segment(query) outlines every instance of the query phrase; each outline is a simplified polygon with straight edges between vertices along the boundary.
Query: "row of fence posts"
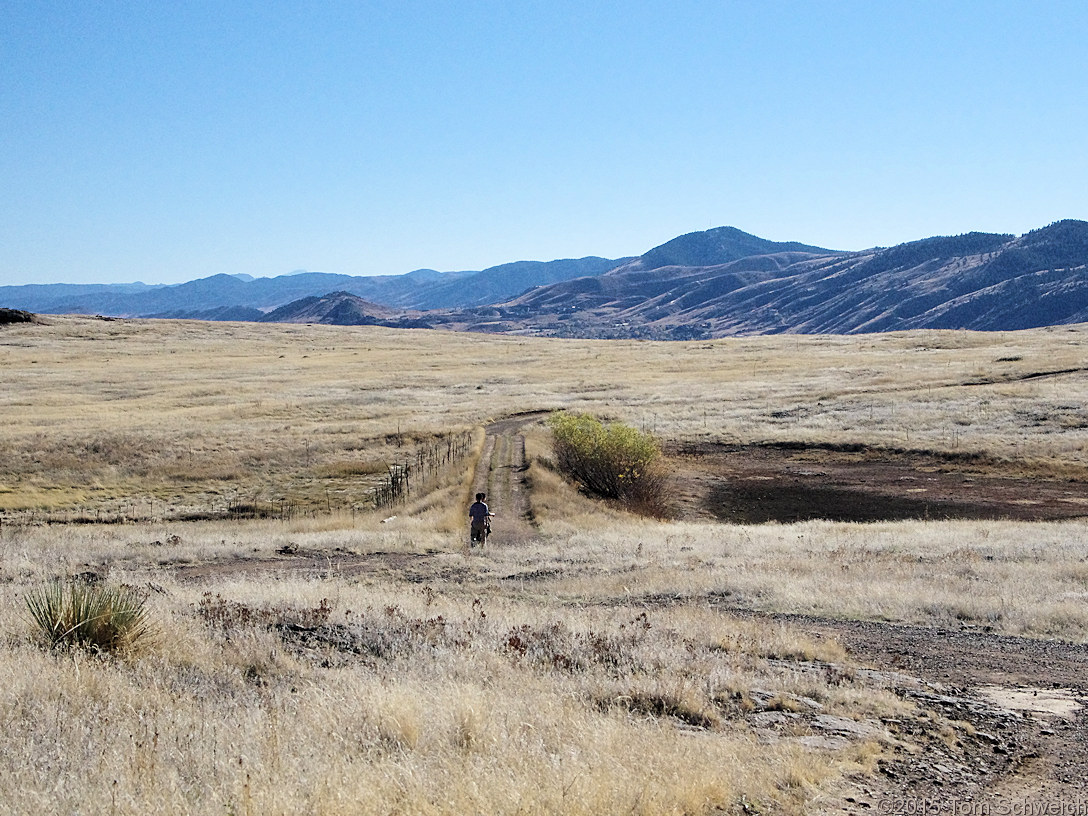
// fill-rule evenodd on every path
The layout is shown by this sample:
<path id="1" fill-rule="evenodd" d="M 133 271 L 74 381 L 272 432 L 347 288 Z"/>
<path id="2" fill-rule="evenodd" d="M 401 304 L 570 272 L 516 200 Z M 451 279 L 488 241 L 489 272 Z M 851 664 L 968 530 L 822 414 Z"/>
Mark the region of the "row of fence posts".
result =
<path id="1" fill-rule="evenodd" d="M 387 508 L 407 500 L 413 493 L 423 491 L 430 483 L 460 462 L 470 453 L 473 433 L 467 431 L 443 434 L 418 447 L 414 453 L 405 453 L 403 460 L 388 464 L 388 471 L 382 482 L 370 489 L 373 510 Z M 109 512 L 95 510 L 92 514 L 84 510 L 44 511 L 17 514 L 17 524 L 119 523 L 154 518 L 155 499 L 149 498 L 146 517 L 141 513 L 139 503 L 133 502 L 129 507 Z M 226 516 L 231 519 L 266 518 L 285 521 L 302 516 L 317 516 L 318 510 L 304 508 L 284 498 L 267 500 L 234 498 L 227 501 Z M 326 512 L 332 513 L 332 498 L 326 490 Z M 13 521 L 0 513 L 0 531 L 6 521 Z M 193 513 L 192 521 L 211 517 Z M 358 507 L 352 504 L 353 517 Z"/>
<path id="2" fill-rule="evenodd" d="M 389 507 L 406 500 L 412 495 L 413 489 L 417 491 L 424 489 L 428 483 L 465 458 L 471 448 L 471 432 L 448 433 L 418 448 L 414 456 L 405 456 L 403 461 L 389 464 L 387 478 L 372 489 L 373 503 L 376 509 Z"/>

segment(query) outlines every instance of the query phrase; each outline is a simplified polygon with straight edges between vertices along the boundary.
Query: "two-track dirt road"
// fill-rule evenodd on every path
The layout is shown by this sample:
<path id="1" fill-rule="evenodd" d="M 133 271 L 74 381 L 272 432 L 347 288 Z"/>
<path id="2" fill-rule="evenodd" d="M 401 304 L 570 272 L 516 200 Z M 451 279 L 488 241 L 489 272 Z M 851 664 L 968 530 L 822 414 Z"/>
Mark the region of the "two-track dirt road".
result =
<path id="1" fill-rule="evenodd" d="M 524 427 L 543 415 L 534 413 L 512 417 L 491 423 L 485 427 L 486 435 L 482 454 L 475 473 L 473 493 L 482 492 L 487 495 L 487 502 L 493 514 L 491 545 L 512 545 L 536 535 L 529 515 L 531 511 L 526 481 L 527 462 L 525 452 Z"/>

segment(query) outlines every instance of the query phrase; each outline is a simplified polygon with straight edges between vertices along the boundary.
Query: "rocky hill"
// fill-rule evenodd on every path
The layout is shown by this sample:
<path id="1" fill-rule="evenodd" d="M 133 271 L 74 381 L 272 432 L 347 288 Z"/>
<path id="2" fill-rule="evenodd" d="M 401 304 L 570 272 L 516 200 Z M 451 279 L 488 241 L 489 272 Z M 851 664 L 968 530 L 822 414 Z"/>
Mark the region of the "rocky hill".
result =
<path id="1" fill-rule="evenodd" d="M 18 323 L 30 323 L 35 321 L 35 315 L 22 310 L 4 308 L 0 308 L 0 325 L 6 325 Z"/>
<path id="2" fill-rule="evenodd" d="M 429 328 L 430 324 L 420 319 L 420 313 L 397 310 L 370 302 L 346 292 L 335 292 L 320 297 L 312 296 L 287 304 L 261 317 L 261 322 L 296 323 L 313 323 L 333 325 L 374 325 L 403 328 Z"/>
<path id="3" fill-rule="evenodd" d="M 498 307 L 504 319 L 516 317 L 526 331 L 565 336 L 632 337 L 714 337 L 734 334 L 879 332 L 919 328 L 1005 330 L 1088 321 L 1088 222 L 1063 221 L 1021 236 L 976 233 L 927 239 L 894 247 L 849 253 L 820 254 L 812 251 L 776 252 L 708 266 L 669 266 L 642 270 L 631 264 L 595 278 L 585 278 L 537 289 Z"/>

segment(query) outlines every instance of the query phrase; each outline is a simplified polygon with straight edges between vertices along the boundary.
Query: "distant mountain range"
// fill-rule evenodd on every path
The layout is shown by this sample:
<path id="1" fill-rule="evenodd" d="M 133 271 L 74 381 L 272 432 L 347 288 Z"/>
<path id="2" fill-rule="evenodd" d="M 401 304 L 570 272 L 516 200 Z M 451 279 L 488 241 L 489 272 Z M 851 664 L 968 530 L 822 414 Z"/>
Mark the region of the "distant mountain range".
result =
<path id="1" fill-rule="evenodd" d="M 258 278 L 221 274 L 176 285 L 79 285 L 57 284 L 0 287 L 0 304 L 40 313 L 59 314 L 98 314 L 120 317 L 152 317 L 221 320 L 259 320 L 273 310 L 294 301 L 338 291 L 400 309 L 464 308 L 504 301 L 533 286 L 548 284 L 586 275 L 597 275 L 615 267 L 619 261 L 593 257 L 546 262 L 524 261 L 493 267 L 482 271 L 442 272 L 426 269 L 399 275 L 366 277 L 304 272 L 270 278 Z"/>
<path id="2" fill-rule="evenodd" d="M 51 285 L 0 287 L 0 305 L 40 313 L 84 313 L 131 317 L 163 317 L 433 328 L 558 336 L 675 339 L 770 333 L 858 333 L 920 328 L 1006 330 L 1088 321 L 1088 222 L 1065 220 L 1020 236 L 982 233 L 930 238 L 886 248 L 847 253 L 796 243 L 771 242 L 728 226 L 680 236 L 637 257 L 511 263 L 477 272 L 441 272 L 421 270 L 397 276 L 363 277 L 309 273 L 246 280 L 246 276 L 219 275 L 174 286 L 114 285 L 89 286 Z"/>

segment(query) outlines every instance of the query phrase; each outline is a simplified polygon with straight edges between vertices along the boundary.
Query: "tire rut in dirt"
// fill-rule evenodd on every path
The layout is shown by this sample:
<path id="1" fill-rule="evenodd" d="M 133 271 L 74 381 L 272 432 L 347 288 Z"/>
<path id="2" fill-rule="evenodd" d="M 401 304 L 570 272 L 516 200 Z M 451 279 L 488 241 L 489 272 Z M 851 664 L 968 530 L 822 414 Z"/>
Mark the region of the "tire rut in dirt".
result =
<path id="1" fill-rule="evenodd" d="M 486 428 L 487 436 L 474 480 L 474 492 L 486 492 L 489 506 L 496 515 L 492 525 L 495 544 L 524 541 L 536 534 L 530 519 L 530 509 L 525 473 L 527 469 L 524 434 L 520 433 L 524 426 L 538 419 L 537 415 L 526 415 L 492 423 Z"/>

